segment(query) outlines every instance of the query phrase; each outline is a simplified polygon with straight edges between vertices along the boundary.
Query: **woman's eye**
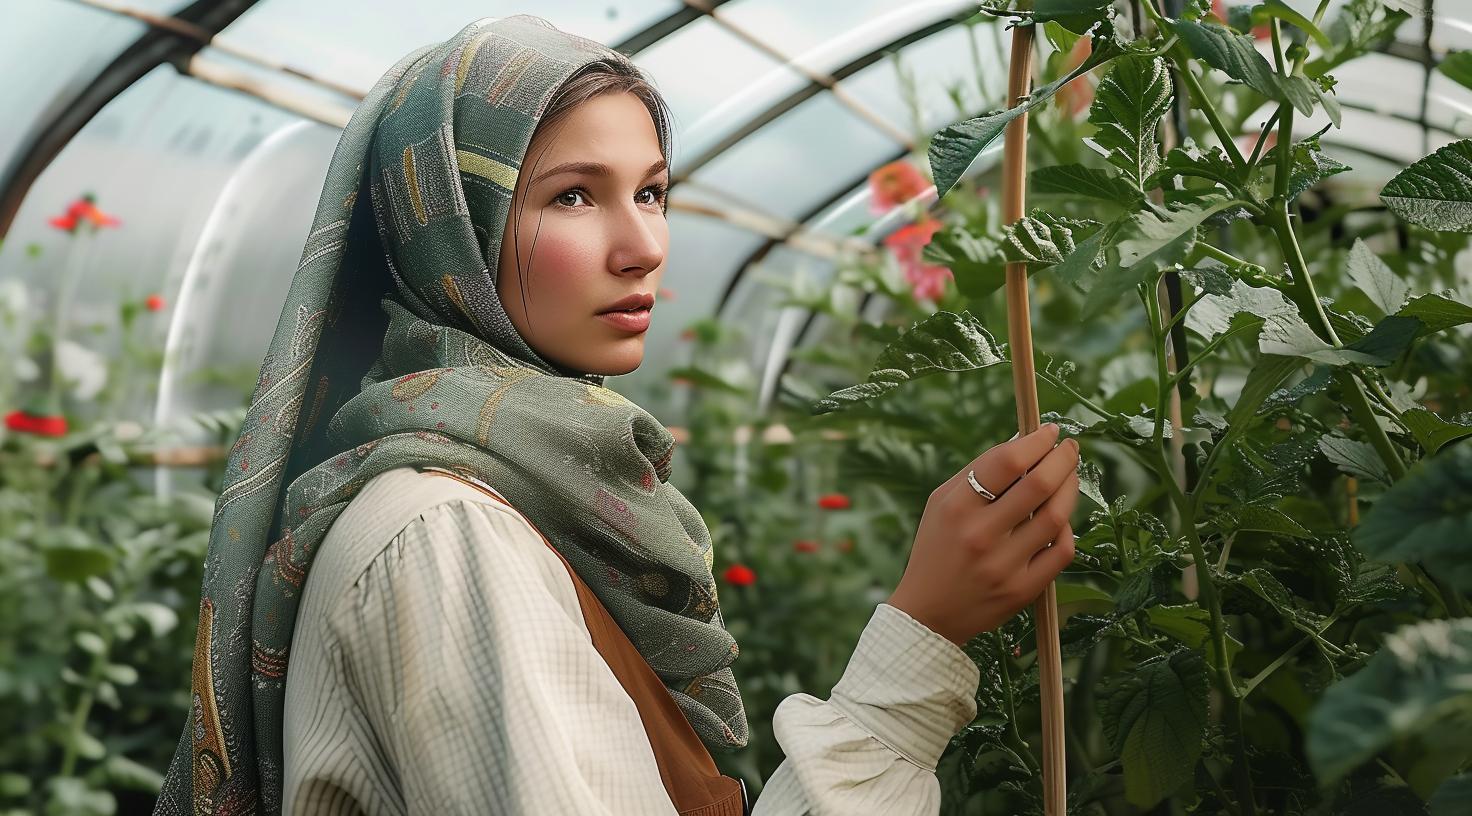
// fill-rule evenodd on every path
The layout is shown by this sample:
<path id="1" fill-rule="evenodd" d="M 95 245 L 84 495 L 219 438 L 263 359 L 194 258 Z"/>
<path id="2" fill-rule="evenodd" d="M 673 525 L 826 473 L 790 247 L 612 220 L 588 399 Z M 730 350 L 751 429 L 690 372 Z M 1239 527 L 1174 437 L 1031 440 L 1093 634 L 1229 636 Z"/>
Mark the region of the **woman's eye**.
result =
<path id="1" fill-rule="evenodd" d="M 574 188 L 563 192 L 554 198 L 554 203 L 565 208 L 576 208 L 576 197 L 582 197 L 586 194 L 579 188 Z M 650 194 L 650 198 L 645 203 L 659 205 L 663 202 L 666 189 L 663 185 L 650 185 L 640 190 L 638 195 Z"/>

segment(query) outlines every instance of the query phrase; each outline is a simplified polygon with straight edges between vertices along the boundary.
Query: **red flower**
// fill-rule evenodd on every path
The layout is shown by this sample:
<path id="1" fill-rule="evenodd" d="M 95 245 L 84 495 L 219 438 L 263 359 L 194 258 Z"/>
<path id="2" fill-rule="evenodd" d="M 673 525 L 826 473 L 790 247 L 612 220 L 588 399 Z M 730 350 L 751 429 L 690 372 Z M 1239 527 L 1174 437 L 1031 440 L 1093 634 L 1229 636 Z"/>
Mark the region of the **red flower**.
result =
<path id="1" fill-rule="evenodd" d="M 64 416 L 58 415 L 34 415 L 22 410 L 17 410 L 9 413 L 5 419 L 6 427 L 14 431 L 41 436 L 56 437 L 64 436 L 68 429 L 67 422 Z"/>
<path id="2" fill-rule="evenodd" d="M 847 553 L 852 551 L 854 544 L 853 539 L 840 539 L 835 545 L 837 549 L 841 552 Z"/>
<path id="3" fill-rule="evenodd" d="M 745 565 L 739 564 L 733 564 L 724 571 L 723 578 L 729 583 L 736 586 L 748 586 L 754 583 L 756 579 L 756 573 Z"/>
<path id="4" fill-rule="evenodd" d="M 872 214 L 881 214 L 924 193 L 931 185 L 916 167 L 903 158 L 889 163 L 871 172 L 869 176 L 870 196 L 870 208 Z"/>
<path id="5" fill-rule="evenodd" d="M 851 507 L 851 501 L 847 495 L 840 493 L 830 493 L 819 496 L 818 505 L 824 509 L 846 509 Z"/>
<path id="6" fill-rule="evenodd" d="M 151 294 L 145 299 L 144 304 L 147 309 L 154 312 L 160 311 L 165 308 L 166 304 L 165 300 L 159 294 Z"/>
<path id="7" fill-rule="evenodd" d="M 72 232 L 85 220 L 95 227 L 108 227 L 121 225 L 120 220 L 96 207 L 94 195 L 88 193 L 70 204 L 63 215 L 48 219 L 48 223 L 57 228 Z"/>
<path id="8" fill-rule="evenodd" d="M 817 541 L 804 539 L 798 540 L 793 544 L 793 549 L 798 552 L 810 553 L 819 551 L 820 546 Z"/>
<path id="9" fill-rule="evenodd" d="M 906 267 L 904 273 L 906 280 L 911 286 L 913 295 L 917 299 L 939 301 L 946 291 L 946 281 L 953 279 L 953 274 L 948 267 L 936 265 L 917 264 Z"/>

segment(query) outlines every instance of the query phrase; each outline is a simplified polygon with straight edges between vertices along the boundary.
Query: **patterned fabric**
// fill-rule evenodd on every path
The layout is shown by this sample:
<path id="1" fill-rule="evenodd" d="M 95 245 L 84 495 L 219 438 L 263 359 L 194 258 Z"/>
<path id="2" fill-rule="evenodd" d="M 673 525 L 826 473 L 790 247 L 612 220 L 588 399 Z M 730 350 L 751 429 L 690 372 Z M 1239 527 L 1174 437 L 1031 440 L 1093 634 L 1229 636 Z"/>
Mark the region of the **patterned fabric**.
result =
<path id="1" fill-rule="evenodd" d="M 521 338 L 498 300 L 494 273 L 519 168 L 540 117 L 559 86 L 595 60 L 633 65 L 607 46 L 561 32 L 538 17 L 520 15 L 474 22 L 445 43 L 422 47 L 403 58 L 376 84 L 349 121 L 335 152 L 307 241 L 216 503 L 205 567 L 192 681 L 192 711 L 165 779 L 156 814 L 278 814 L 281 809 L 283 696 L 300 591 L 323 534 L 367 480 L 393 467 L 439 465 L 495 485 L 543 531 L 589 585 L 666 685 L 704 744 L 713 751 L 733 751 L 747 742 L 746 716 L 730 665 L 739 653 L 718 606 L 710 535 L 699 513 L 669 481 L 674 438 L 655 417 L 602 385 L 603 375 L 565 370 L 541 357 Z M 656 118 L 662 153 L 670 160 L 669 123 Z"/>
<path id="2" fill-rule="evenodd" d="M 519 511 L 457 481 L 404 467 L 376 476 L 339 517 L 325 538 L 303 592 L 286 695 L 284 816 L 464 816 L 489 813 L 505 816 L 676 816 L 636 705 L 595 646 L 570 574 Z M 770 723 L 785 757 L 755 797 L 753 816 L 841 815 L 936 816 L 942 803 L 935 765 L 952 737 L 975 718 L 979 669 L 961 648 L 889 604 L 879 603 L 830 695 L 792 694 L 778 706 Z"/>

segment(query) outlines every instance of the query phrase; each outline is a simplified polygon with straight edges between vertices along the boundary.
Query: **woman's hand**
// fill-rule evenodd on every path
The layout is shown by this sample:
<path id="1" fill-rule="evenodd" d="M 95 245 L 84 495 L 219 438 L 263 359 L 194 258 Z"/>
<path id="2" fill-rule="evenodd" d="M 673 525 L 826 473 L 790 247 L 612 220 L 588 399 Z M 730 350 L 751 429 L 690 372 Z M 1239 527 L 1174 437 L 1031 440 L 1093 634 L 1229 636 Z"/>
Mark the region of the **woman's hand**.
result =
<path id="1" fill-rule="evenodd" d="M 1077 472 L 1078 444 L 1071 438 L 1057 445 L 1058 427 L 1050 422 L 1032 433 L 992 447 L 930 493 L 907 565 L 898 586 L 887 602 L 960 646 L 978 633 L 995 629 L 1034 600 L 1074 558 L 1074 536 L 1069 522 L 1079 491 Z M 966 473 L 974 468 L 977 481 L 999 498 L 993 503 L 977 493 L 967 482 Z"/>

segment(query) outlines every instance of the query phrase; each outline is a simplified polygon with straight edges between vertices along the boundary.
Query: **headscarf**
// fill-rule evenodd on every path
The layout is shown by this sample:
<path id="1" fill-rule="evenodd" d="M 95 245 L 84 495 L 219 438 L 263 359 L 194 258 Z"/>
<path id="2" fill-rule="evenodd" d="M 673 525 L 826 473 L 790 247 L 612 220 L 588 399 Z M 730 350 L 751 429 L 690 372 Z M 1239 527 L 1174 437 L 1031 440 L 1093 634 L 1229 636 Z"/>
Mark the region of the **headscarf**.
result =
<path id="1" fill-rule="evenodd" d="M 701 515 L 669 480 L 675 439 L 651 414 L 603 385 L 603 375 L 567 370 L 536 353 L 513 326 L 497 295 L 495 272 L 518 174 L 536 126 L 557 88 L 591 62 L 606 61 L 633 68 L 627 57 L 597 42 L 564 33 L 536 16 L 520 15 L 473 22 L 447 42 L 415 49 L 378 81 L 351 117 L 333 155 L 315 217 L 216 500 L 204 573 L 192 677 L 192 711 L 166 775 L 156 814 L 276 814 L 281 811 L 284 696 L 292 635 L 306 573 L 328 528 L 366 481 L 391 468 L 425 465 L 444 467 L 491 484 L 540 529 L 595 593 L 666 686 L 706 747 L 733 752 L 748 741 L 746 716 L 731 668 L 739 649 L 723 623 L 712 573 L 712 541 Z M 655 115 L 662 153 L 670 159 L 670 123 Z"/>

